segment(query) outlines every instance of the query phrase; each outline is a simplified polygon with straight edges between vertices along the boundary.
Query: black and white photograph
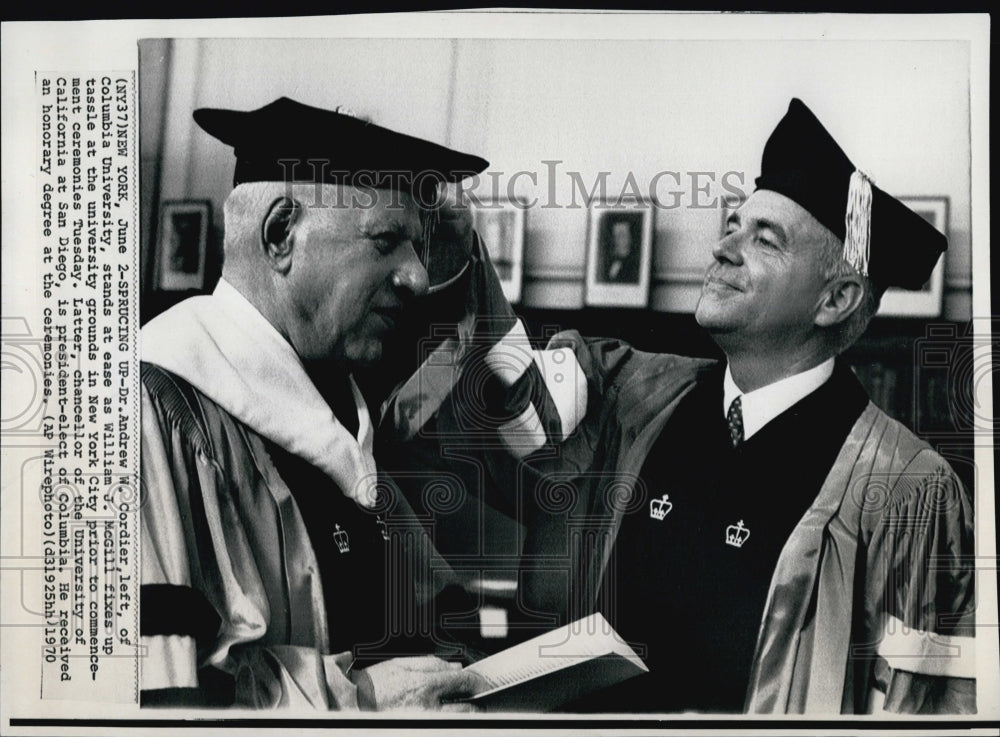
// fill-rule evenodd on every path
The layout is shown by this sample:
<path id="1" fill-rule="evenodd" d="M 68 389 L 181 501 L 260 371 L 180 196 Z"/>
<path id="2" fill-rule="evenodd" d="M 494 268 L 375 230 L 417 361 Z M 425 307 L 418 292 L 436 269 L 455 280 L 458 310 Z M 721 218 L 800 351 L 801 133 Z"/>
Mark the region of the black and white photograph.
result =
<path id="1" fill-rule="evenodd" d="M 3 665 L 2 732 L 20 735 L 129 729 L 277 730 L 567 730 L 579 733 L 847 729 L 986 728 L 1000 724 L 993 417 L 995 328 L 989 301 L 988 17 L 487 11 L 105 24 L 106 60 L 81 54 L 67 24 L 4 25 L 4 347 L 4 384 L 29 395 L 4 422 Z M 43 35 L 54 48 L 27 67 L 10 61 Z M 28 405 L 41 424 L 20 428 Z"/>
<path id="2" fill-rule="evenodd" d="M 207 201 L 175 201 L 163 203 L 157 242 L 157 288 L 164 291 L 204 289 L 209 224 L 211 219 L 211 204 Z"/>
<path id="3" fill-rule="evenodd" d="M 473 224 L 477 233 L 482 240 L 489 254 L 491 262 L 498 275 L 506 299 L 512 304 L 517 304 L 521 300 L 525 230 L 525 216 L 526 208 L 523 202 L 506 200 L 485 201 L 473 210 Z"/>
<path id="4" fill-rule="evenodd" d="M 597 259 L 600 265 L 597 282 L 604 283 L 636 284 L 640 283 L 640 259 L 642 239 L 643 221 L 642 213 L 619 213 L 613 216 L 606 214 L 601 218 L 597 227 L 598 232 L 597 245 Z"/>
<path id="5" fill-rule="evenodd" d="M 585 304 L 597 306 L 646 307 L 649 297 L 649 287 L 652 258 L 653 209 L 649 204 L 640 202 L 616 203 L 602 201 L 591 204 L 587 256 L 587 276 Z"/>

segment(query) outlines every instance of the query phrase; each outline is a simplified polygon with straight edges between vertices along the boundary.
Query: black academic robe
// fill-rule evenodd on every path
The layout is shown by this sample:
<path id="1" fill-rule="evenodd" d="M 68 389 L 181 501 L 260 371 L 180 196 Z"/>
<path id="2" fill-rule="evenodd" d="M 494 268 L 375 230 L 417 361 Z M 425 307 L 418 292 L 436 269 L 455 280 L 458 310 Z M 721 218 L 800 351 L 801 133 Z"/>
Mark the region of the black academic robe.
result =
<path id="1" fill-rule="evenodd" d="M 839 363 L 830 380 L 768 423 L 738 447 L 733 448 L 723 412 L 722 366 L 713 371 L 683 400 L 646 457 L 638 485 L 650 503 L 624 514 L 596 605 L 617 630 L 643 657 L 651 672 L 577 705 L 592 710 L 742 712 L 756 643 L 769 585 L 780 552 L 793 529 L 817 495 L 851 427 L 867 404 L 867 396 L 847 366 Z"/>
<path id="2" fill-rule="evenodd" d="M 972 498 L 942 456 L 869 401 L 846 435 L 825 478 L 792 531 L 773 568 L 762 616 L 752 625 L 758 631 L 744 710 L 754 713 L 974 712 L 975 611 Z M 380 429 L 384 450 L 396 457 L 400 469 L 422 466 L 415 459 L 431 459 L 446 472 L 473 466 L 479 474 L 470 493 L 497 496 L 525 527 L 518 580 L 517 609 L 527 617 L 546 620 L 546 629 L 589 614 L 595 607 L 625 512 L 649 508 L 651 490 L 631 493 L 656 441 L 684 398 L 714 370 L 713 362 L 666 354 L 647 354 L 615 340 L 584 338 L 572 330 L 554 336 L 535 362 L 546 370 L 522 375 L 502 413 L 519 421 L 499 428 L 499 438 L 471 433 L 455 408 L 483 403 L 484 392 L 461 393 L 463 375 L 484 377 L 493 372 L 488 352 L 467 350 L 481 338 L 468 326 L 499 317 L 514 319 L 483 249 L 475 248 L 464 313 L 441 320 L 458 324 L 458 338 L 446 340 L 384 404 Z M 574 402 L 561 404 L 566 386 L 576 388 Z M 709 416 L 721 418 L 721 392 Z M 535 401 L 547 388 L 555 402 Z M 537 632 L 519 629 L 511 635 L 525 637 Z"/>
<path id="3" fill-rule="evenodd" d="M 969 495 L 940 455 L 868 401 L 850 428 L 812 499 L 789 533 L 771 572 L 762 614 L 752 625 L 757 632 L 743 710 L 753 713 L 863 713 L 871 711 L 922 713 L 969 713 L 975 710 L 975 600 L 972 558 L 973 515 Z M 588 415 L 573 436 L 549 453 L 528 458 L 517 487 L 522 498 L 539 502 L 526 523 L 520 597 L 531 610 L 561 613 L 567 622 L 593 611 L 614 571 L 609 565 L 626 516 L 647 514 L 663 493 L 638 482 L 649 459 L 664 455 L 653 447 L 688 396 L 718 373 L 710 363 L 674 356 L 642 353 L 614 341 L 588 340 L 570 332 L 553 337 L 548 348 L 571 345 L 588 379 Z M 809 465 L 803 452 L 787 452 L 775 471 L 792 479 Z M 721 387 L 705 414 L 723 424 Z M 612 712 L 627 709 L 620 701 L 607 704 Z M 700 583 L 706 590 L 719 584 L 712 577 Z M 747 519 L 752 540 L 760 539 Z M 699 449 L 689 457 L 705 458 Z"/>

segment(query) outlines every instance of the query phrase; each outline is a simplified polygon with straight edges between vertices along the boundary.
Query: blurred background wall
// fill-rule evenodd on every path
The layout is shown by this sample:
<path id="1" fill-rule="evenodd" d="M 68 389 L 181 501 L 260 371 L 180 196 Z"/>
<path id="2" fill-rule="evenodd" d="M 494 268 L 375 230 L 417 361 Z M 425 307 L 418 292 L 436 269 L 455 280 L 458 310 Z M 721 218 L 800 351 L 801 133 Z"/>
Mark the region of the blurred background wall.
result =
<path id="1" fill-rule="evenodd" d="M 678 208 L 656 211 L 650 309 L 684 314 L 694 309 L 703 271 L 720 228 L 720 209 L 710 204 L 722 193 L 719 178 L 728 171 L 739 172 L 751 192 L 764 141 L 794 95 L 804 99 L 851 157 L 884 189 L 896 195 L 943 195 L 950 199 L 943 318 L 968 321 L 971 309 L 968 48 L 963 42 L 766 41 L 422 40 L 373 39 L 145 40 L 140 47 L 144 245 L 148 250 L 155 238 L 160 201 L 208 198 L 213 204 L 216 247 L 220 242 L 221 206 L 231 187 L 232 151 L 198 129 L 190 113 L 201 106 L 253 109 L 283 95 L 324 108 L 345 105 L 376 123 L 484 156 L 498 175 L 504 195 L 515 171 L 535 173 L 515 178 L 511 193 L 540 203 L 527 212 L 523 304 L 526 308 L 574 309 L 582 306 L 587 219 L 581 195 L 568 172 L 576 172 L 589 190 L 603 171 L 611 195 L 620 192 L 630 171 L 643 188 L 658 171 L 678 172 L 681 182 L 661 178 L 658 193 Z M 487 195 L 492 182 L 484 180 L 477 191 Z"/>

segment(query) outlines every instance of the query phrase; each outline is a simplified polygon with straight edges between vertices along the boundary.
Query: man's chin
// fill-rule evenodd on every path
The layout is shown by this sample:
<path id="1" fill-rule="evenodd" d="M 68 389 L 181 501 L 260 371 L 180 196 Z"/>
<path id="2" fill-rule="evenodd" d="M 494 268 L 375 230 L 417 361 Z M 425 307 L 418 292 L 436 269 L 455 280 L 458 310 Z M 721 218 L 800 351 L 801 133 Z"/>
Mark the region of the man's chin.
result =
<path id="1" fill-rule="evenodd" d="M 734 326 L 737 316 L 731 306 L 722 304 L 711 296 L 703 293 L 695 309 L 695 319 L 699 326 L 711 332 L 729 330 Z"/>
<path id="2" fill-rule="evenodd" d="M 366 369 L 371 368 L 379 363 L 383 355 L 383 345 L 381 341 L 374 340 L 367 342 L 364 346 L 359 346 L 354 350 L 348 353 L 347 363 L 351 372 L 361 369 Z"/>

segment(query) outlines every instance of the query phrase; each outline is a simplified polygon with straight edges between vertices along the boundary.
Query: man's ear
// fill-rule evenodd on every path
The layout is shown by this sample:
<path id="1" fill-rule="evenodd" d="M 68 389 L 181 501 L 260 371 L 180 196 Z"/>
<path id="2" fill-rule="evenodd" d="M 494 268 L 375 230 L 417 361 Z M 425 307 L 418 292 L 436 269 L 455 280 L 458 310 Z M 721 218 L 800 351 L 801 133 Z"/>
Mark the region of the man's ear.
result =
<path id="1" fill-rule="evenodd" d="M 857 275 L 847 275 L 833 279 L 827 286 L 824 291 L 814 319 L 815 324 L 821 327 L 831 327 L 844 322 L 858 309 L 864 296 L 864 285 L 861 277 Z"/>
<path id="2" fill-rule="evenodd" d="M 261 241 L 264 252 L 273 269 L 282 273 L 286 273 L 290 267 L 294 243 L 293 233 L 296 222 L 301 214 L 302 206 L 297 200 L 285 196 L 275 199 L 270 205 L 262 223 L 261 232 Z"/>

